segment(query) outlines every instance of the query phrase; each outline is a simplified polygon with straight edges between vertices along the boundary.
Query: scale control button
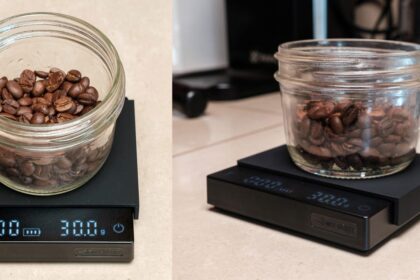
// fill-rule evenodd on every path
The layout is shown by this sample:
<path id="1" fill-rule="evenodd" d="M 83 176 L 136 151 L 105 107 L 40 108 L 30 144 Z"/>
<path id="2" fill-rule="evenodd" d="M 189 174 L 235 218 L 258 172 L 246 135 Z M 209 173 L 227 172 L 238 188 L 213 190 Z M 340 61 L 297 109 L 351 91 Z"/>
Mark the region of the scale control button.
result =
<path id="1" fill-rule="evenodd" d="M 115 224 L 114 223 L 113 230 L 114 232 L 118 234 L 119 234 L 123 232 L 124 232 L 125 228 L 123 224 L 119 223 Z"/>
<path id="2" fill-rule="evenodd" d="M 364 211 L 367 211 L 371 210 L 371 207 L 368 205 L 359 205 L 358 208 L 358 210 L 366 212 Z"/>

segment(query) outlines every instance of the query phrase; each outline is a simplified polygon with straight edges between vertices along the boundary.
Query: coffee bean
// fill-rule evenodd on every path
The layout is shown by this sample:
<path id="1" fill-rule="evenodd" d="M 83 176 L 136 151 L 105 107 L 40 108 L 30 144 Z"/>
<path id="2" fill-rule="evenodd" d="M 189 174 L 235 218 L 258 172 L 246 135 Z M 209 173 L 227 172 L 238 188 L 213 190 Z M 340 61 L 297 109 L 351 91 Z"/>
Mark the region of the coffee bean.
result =
<path id="1" fill-rule="evenodd" d="M 59 71 L 51 72 L 50 73 L 48 77 L 46 88 L 48 92 L 52 92 L 58 89 L 64 81 L 65 77 L 65 75 L 61 70 L 57 70 Z"/>
<path id="2" fill-rule="evenodd" d="M 11 120 L 15 120 L 16 122 L 17 118 L 13 115 L 5 112 L 1 112 L 0 115 L 0 117 L 4 117 L 9 119 Z"/>
<path id="3" fill-rule="evenodd" d="M 32 110 L 35 112 L 39 112 L 43 114 L 43 115 L 47 115 L 49 112 L 48 105 L 40 103 L 36 103 L 32 105 Z"/>
<path id="4" fill-rule="evenodd" d="M 34 72 L 37 77 L 45 79 L 48 78 L 49 73 L 44 71 L 42 71 L 36 70 L 38 71 L 34 71 Z"/>
<path id="5" fill-rule="evenodd" d="M 6 87 L 6 85 L 8 81 L 7 77 L 4 77 L 0 78 L 0 90 L 1 90 Z"/>
<path id="6" fill-rule="evenodd" d="M 333 111 L 334 109 L 334 103 L 330 102 L 324 102 L 326 103 L 320 102 L 313 102 L 315 103 L 309 105 L 307 114 L 310 119 L 317 120 L 328 117 Z"/>
<path id="7" fill-rule="evenodd" d="M 58 99 L 54 102 L 54 107 L 57 112 L 65 112 L 72 108 L 75 105 L 73 101 L 70 97 L 62 97 Z"/>
<path id="8" fill-rule="evenodd" d="M 32 120 L 31 118 L 31 123 L 34 124 L 43 124 L 44 122 L 44 114 L 40 112 L 35 112 L 33 115 Z"/>
<path id="9" fill-rule="evenodd" d="M 69 90 L 67 94 L 71 97 L 73 98 L 77 98 L 85 89 L 81 83 L 76 83 L 78 84 L 74 84 Z"/>
<path id="10" fill-rule="evenodd" d="M 310 136 L 314 138 L 320 138 L 323 134 L 323 128 L 321 123 L 319 122 L 313 121 L 315 122 L 312 122 L 310 130 Z"/>
<path id="11" fill-rule="evenodd" d="M 395 126 L 395 125 L 394 121 L 386 117 L 385 116 L 378 124 L 378 128 L 379 134 L 383 137 L 385 137 L 393 133 Z"/>
<path id="12" fill-rule="evenodd" d="M 385 137 L 384 138 L 384 142 L 390 143 L 394 143 L 396 144 L 400 142 L 401 142 L 402 138 L 401 136 L 397 135 L 396 135 L 390 134 L 392 135 L 389 135 Z"/>
<path id="13" fill-rule="evenodd" d="M 356 122 L 359 114 L 360 109 L 356 106 L 353 104 L 349 106 L 342 112 L 342 121 L 345 127 L 349 127 L 350 126 Z"/>
<path id="14" fill-rule="evenodd" d="M 82 88 L 87 89 L 89 87 L 90 83 L 90 79 L 88 77 L 84 77 L 80 80 L 80 84 L 84 87 Z"/>
<path id="15" fill-rule="evenodd" d="M 46 87 L 44 82 L 40 81 L 36 81 L 32 90 L 32 92 L 33 96 L 38 97 L 43 95 L 45 91 Z"/>
<path id="16" fill-rule="evenodd" d="M 32 105 L 32 98 L 28 97 L 23 97 L 19 99 L 18 102 L 21 106 L 28 106 Z"/>
<path id="17" fill-rule="evenodd" d="M 64 95 L 68 95 L 67 94 L 73 85 L 73 83 L 66 81 L 64 82 L 63 83 L 60 88 L 64 93 Z"/>
<path id="18" fill-rule="evenodd" d="M 60 113 L 57 115 L 57 119 L 58 123 L 60 123 L 74 119 L 75 117 L 74 115 L 67 113 Z"/>
<path id="19" fill-rule="evenodd" d="M 34 164 L 30 161 L 26 161 L 19 165 L 19 167 L 21 172 L 24 176 L 30 176 L 35 172 L 35 168 Z"/>
<path id="20" fill-rule="evenodd" d="M 95 88 L 91 87 L 88 87 L 85 92 L 78 95 L 77 99 L 80 104 L 87 105 L 95 105 L 98 99 L 98 93 Z"/>
<path id="21" fill-rule="evenodd" d="M 12 95 L 14 98 L 18 99 L 22 97 L 23 95 L 23 91 L 21 87 L 16 81 L 10 80 L 9 80 L 6 85 L 7 89 Z"/>
<path id="22" fill-rule="evenodd" d="M 335 115 L 329 118 L 329 125 L 334 133 L 337 134 L 342 134 L 344 131 L 344 127 L 339 116 Z"/>
<path id="23" fill-rule="evenodd" d="M 81 77 L 81 75 L 80 71 L 76 70 L 73 69 L 68 72 L 66 76 L 66 80 L 72 82 L 76 82 L 80 81 Z"/>
<path id="24" fill-rule="evenodd" d="M 404 121 L 408 119 L 410 115 L 409 111 L 405 109 L 398 107 L 395 107 L 391 108 L 389 113 L 391 118 L 393 118 L 400 121 Z"/>
<path id="25" fill-rule="evenodd" d="M 36 77 L 34 72 L 30 70 L 26 69 L 21 74 L 19 79 L 19 83 L 24 92 L 28 93 L 32 91 L 34 84 L 36 80 Z"/>

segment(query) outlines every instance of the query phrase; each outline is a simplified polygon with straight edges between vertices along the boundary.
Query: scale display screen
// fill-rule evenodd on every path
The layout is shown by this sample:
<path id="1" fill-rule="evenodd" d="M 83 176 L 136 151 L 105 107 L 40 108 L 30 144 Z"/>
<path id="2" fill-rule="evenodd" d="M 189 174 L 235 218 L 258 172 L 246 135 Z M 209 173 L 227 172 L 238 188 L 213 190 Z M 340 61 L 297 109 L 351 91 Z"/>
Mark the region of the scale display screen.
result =
<path id="1" fill-rule="evenodd" d="M 89 242 L 102 241 L 122 241 L 133 240 L 133 230 L 132 232 L 133 221 L 132 210 L 127 208 L 0 208 L 0 242 L 11 241 L 45 241 L 64 242 L 85 241 Z"/>
<path id="2" fill-rule="evenodd" d="M 224 172 L 225 179 L 234 181 L 238 184 L 272 193 L 277 194 L 308 203 L 326 207 L 333 208 L 342 212 L 350 213 L 362 216 L 368 216 L 384 208 L 383 201 L 360 195 L 343 191 L 337 188 L 324 186 L 314 183 L 290 177 L 273 175 L 265 172 L 260 172 L 256 170 L 251 170 L 244 168 L 231 168 Z"/>

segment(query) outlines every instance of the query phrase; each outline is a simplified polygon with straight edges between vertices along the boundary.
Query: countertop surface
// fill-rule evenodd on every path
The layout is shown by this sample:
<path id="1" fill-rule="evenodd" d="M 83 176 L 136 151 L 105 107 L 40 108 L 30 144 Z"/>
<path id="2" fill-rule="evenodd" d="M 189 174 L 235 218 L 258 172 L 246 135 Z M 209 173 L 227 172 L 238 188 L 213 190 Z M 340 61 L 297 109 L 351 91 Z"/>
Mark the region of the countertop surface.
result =
<path id="1" fill-rule="evenodd" d="M 281 279 L 356 279 L 375 280 L 420 279 L 420 222 L 417 222 L 393 238 L 369 256 L 363 256 L 295 236 L 286 232 L 216 212 L 206 202 L 206 175 L 233 165 L 239 159 L 280 145 L 285 143 L 283 128 L 280 93 L 274 93 L 232 102 L 211 102 L 205 116 L 191 120 L 175 115 L 173 122 L 174 135 L 173 158 L 174 193 L 173 191 L 174 209 L 173 223 L 174 279 L 178 280 L 199 279 L 258 279 L 262 280 Z"/>
<path id="2" fill-rule="evenodd" d="M 0 263 L 0 280 L 12 279 L 61 280 L 71 279 L 106 280 L 171 279 L 171 162 L 171 102 L 170 98 L 171 86 L 171 10 L 168 1 L 164 0 L 123 0 L 119 1 L 103 0 L 42 0 L 1 1 L 0 19 L 21 13 L 45 11 L 63 13 L 78 17 L 94 25 L 108 36 L 118 51 L 125 69 L 126 79 L 126 96 L 135 100 L 138 168 L 140 184 L 140 218 L 134 222 L 135 240 L 135 259 L 129 264 L 75 263 L 66 264 L 38 263 L 21 264 L 15 263 Z"/>

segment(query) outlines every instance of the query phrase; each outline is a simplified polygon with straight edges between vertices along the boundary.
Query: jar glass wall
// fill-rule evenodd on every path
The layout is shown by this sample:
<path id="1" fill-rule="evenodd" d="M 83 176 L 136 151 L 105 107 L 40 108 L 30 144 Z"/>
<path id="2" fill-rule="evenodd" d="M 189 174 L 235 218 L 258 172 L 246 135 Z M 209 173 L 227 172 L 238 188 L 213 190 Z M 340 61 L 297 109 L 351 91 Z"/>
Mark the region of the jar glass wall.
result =
<path id="1" fill-rule="evenodd" d="M 7 186 L 22 192 L 38 195 L 48 195 L 66 192 L 81 186 L 97 172 L 106 160 L 112 145 L 116 120 L 123 106 L 125 93 L 125 81 L 124 72 L 116 50 L 109 40 L 98 29 L 83 21 L 66 15 L 47 13 L 33 13 L 12 17 L 0 22 L 0 74 L 12 79 L 14 75 L 18 76 L 23 69 L 30 69 L 47 71 L 54 66 L 64 70 L 77 69 L 90 79 L 91 84 L 97 88 L 101 102 L 97 107 L 86 114 L 64 123 L 35 125 L 22 123 L 0 117 L 0 181 Z"/>
<path id="2" fill-rule="evenodd" d="M 293 42 L 281 45 L 276 56 L 279 62 L 279 70 L 275 75 L 281 87 L 286 136 L 289 152 L 294 163 L 302 169 L 315 174 L 331 177 L 344 178 L 368 178 L 388 175 L 400 171 L 409 165 L 414 158 L 418 135 L 420 76 L 420 45 L 391 41 L 355 39 L 341 40 L 312 40 Z"/>

